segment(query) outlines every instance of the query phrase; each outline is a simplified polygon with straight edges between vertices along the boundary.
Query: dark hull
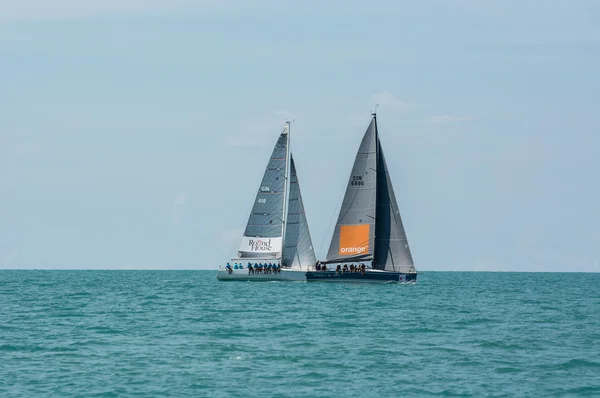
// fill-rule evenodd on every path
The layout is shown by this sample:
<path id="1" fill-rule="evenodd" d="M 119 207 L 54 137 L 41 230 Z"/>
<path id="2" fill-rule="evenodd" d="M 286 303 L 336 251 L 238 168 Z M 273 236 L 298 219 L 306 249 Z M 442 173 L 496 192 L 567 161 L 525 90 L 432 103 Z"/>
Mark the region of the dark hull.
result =
<path id="1" fill-rule="evenodd" d="M 394 282 L 399 283 L 415 283 L 417 278 L 417 273 L 385 272 L 370 272 L 368 271 L 363 274 L 359 273 L 328 271 L 310 271 L 306 273 L 306 281 L 346 282 L 369 283 L 390 283 Z"/>

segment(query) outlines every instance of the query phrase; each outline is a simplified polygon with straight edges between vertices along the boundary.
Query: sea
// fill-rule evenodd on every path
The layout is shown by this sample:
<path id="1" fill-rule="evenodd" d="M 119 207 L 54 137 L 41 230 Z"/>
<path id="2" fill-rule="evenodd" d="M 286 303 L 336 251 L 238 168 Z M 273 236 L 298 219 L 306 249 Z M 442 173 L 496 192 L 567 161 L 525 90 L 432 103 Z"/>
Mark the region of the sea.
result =
<path id="1" fill-rule="evenodd" d="M 78 271 L 0 270 L 0 397 L 419 397 L 442 396 L 483 397 L 600 397 L 600 274 L 554 273 L 422 272 L 416 284 L 340 284 L 321 282 L 225 282 L 216 280 L 216 271 Z"/>

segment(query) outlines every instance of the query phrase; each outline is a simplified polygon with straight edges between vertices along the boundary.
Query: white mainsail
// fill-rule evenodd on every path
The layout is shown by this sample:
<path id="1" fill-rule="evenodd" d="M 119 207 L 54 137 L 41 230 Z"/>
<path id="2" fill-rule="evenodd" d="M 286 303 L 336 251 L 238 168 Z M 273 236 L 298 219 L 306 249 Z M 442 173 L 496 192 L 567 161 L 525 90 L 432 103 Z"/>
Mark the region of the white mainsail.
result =
<path id="1" fill-rule="evenodd" d="M 287 178 L 289 151 L 289 122 L 285 126 L 273 150 L 255 199 L 242 239 L 238 252 L 239 258 L 280 259 L 282 254 L 284 225 L 285 221 L 284 215 L 287 195 Z"/>

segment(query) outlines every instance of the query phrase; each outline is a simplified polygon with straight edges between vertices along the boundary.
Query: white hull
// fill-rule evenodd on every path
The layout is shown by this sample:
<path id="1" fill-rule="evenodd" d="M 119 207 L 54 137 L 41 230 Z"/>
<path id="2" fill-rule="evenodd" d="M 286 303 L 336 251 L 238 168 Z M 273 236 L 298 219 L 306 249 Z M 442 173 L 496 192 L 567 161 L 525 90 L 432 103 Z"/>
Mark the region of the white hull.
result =
<path id="1" fill-rule="evenodd" d="M 306 271 L 296 270 L 289 270 L 283 269 L 278 273 L 249 273 L 247 269 L 233 269 L 231 274 L 225 270 L 220 270 L 217 275 L 217 279 L 225 281 L 229 280 L 240 281 L 306 281 Z"/>

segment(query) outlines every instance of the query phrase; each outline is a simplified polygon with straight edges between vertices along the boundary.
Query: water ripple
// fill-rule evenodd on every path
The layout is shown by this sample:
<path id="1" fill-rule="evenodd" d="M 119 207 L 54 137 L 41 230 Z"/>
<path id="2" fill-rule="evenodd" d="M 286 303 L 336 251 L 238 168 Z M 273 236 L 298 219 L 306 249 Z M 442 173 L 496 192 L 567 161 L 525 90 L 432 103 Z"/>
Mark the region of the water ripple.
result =
<path id="1" fill-rule="evenodd" d="M 41 396 L 72 397 L 200 396 L 223 397 L 325 397 L 516 396 L 600 396 L 600 336 L 600 299 L 597 294 L 600 278 L 598 274 L 452 273 L 424 272 L 416 285 L 354 285 L 315 283 L 219 283 L 214 272 L 92 271 L 0 271 L 0 396 L 21 397 Z"/>

